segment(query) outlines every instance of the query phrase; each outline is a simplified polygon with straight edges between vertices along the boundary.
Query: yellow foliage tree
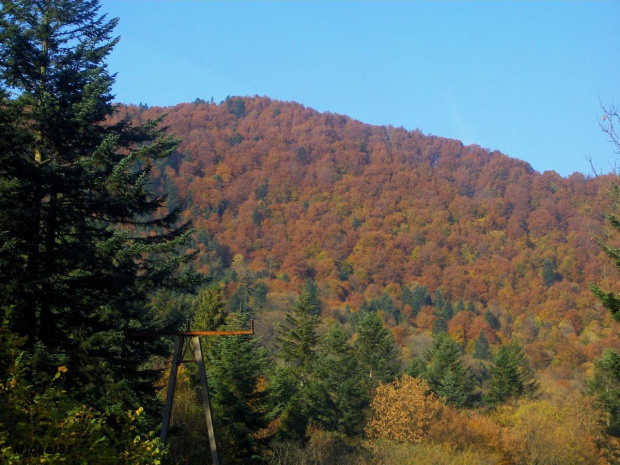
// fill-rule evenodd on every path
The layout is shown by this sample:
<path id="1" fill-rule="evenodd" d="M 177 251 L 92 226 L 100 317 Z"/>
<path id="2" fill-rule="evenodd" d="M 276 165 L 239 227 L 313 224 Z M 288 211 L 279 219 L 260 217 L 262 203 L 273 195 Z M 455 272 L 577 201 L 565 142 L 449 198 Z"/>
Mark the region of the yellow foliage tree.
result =
<path id="1" fill-rule="evenodd" d="M 390 439 L 405 442 L 417 443 L 422 440 L 432 424 L 436 419 L 441 410 L 442 406 L 438 398 L 432 393 L 426 381 L 404 375 L 400 379 L 378 387 L 371 403 L 372 415 L 366 427 L 366 432 L 369 437 L 376 438 Z"/>

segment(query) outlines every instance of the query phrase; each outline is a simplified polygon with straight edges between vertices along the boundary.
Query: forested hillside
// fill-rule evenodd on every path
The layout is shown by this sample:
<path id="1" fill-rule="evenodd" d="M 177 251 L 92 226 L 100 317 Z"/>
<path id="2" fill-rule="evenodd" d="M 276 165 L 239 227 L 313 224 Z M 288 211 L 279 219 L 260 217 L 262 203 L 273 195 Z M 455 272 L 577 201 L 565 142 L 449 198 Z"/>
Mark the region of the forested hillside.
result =
<path id="1" fill-rule="evenodd" d="M 618 289 L 618 275 L 593 237 L 605 237 L 604 213 L 611 210 L 610 186 L 615 177 L 574 175 L 564 179 L 554 172 L 536 173 L 527 163 L 475 146 L 400 128 L 372 126 L 339 115 L 317 112 L 298 104 L 255 98 L 230 98 L 218 105 L 201 101 L 163 109 L 124 105 L 117 117 L 140 121 L 166 113 L 165 124 L 183 141 L 176 156 L 156 166 L 155 175 L 161 192 L 167 192 L 171 203 L 185 207 L 185 215 L 197 229 L 195 249 L 200 251 L 199 270 L 223 278 L 237 257 L 275 300 L 289 291 L 297 291 L 309 280 L 316 283 L 323 306 L 323 314 L 344 321 L 364 309 L 378 310 L 408 359 L 422 343 L 417 340 L 445 320 L 449 334 L 471 354 L 482 330 L 492 347 L 513 340 L 523 344 L 536 369 L 558 381 L 579 380 L 606 347 L 618 347 L 615 327 L 587 286 L 597 282 L 604 288 Z M 257 309 L 259 318 L 266 324 L 272 319 L 265 309 Z M 241 285 L 228 280 L 229 296 Z M 416 299 L 416 289 L 429 292 L 428 298 Z M 445 301 L 453 307 L 443 314 Z"/>
<path id="2" fill-rule="evenodd" d="M 552 172 L 536 173 L 528 164 L 482 148 L 399 128 L 371 126 L 347 118 L 265 98 L 228 98 L 219 105 L 201 100 L 164 109 L 113 104 L 114 74 L 107 71 L 106 58 L 117 43 L 113 32 L 118 20 L 101 13 L 98 0 L 0 1 L 0 463 L 192 464 L 201 463 L 295 465 L 301 464 L 414 465 L 513 464 L 609 465 L 620 463 L 620 275 L 620 190 L 613 175 L 563 178 Z M 606 107 L 603 128 L 620 151 L 620 112 Z M 193 341 L 197 364 L 188 364 L 179 331 L 188 327 L 201 335 Z M 207 443 L 203 397 L 214 418 Z M 165 421 L 161 416 L 166 385 L 172 387 Z"/>

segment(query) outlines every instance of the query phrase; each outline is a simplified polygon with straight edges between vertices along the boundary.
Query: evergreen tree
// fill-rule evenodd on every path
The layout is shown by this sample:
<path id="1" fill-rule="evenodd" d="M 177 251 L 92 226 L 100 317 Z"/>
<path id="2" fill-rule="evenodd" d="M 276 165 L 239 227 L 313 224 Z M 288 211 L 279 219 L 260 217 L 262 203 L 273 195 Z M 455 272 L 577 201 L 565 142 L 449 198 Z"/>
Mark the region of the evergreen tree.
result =
<path id="1" fill-rule="evenodd" d="M 465 311 L 465 304 L 462 298 L 459 298 L 456 304 L 455 309 L 455 313 L 458 313 L 462 311 Z"/>
<path id="2" fill-rule="evenodd" d="M 309 278 L 305 283 L 301 292 L 308 295 L 308 305 L 311 311 L 315 315 L 319 315 L 321 311 L 321 307 L 320 292 L 318 287 L 315 281 Z"/>
<path id="3" fill-rule="evenodd" d="M 362 318 L 357 327 L 358 336 L 354 342 L 354 346 L 359 355 L 361 365 L 364 371 L 371 379 L 373 384 L 386 383 L 393 381 L 400 371 L 400 360 L 395 347 L 395 341 L 391 332 L 385 328 L 381 319 L 376 313 L 367 313 Z"/>
<path id="4" fill-rule="evenodd" d="M 473 354 L 473 358 L 483 360 L 489 360 L 491 357 L 491 355 L 489 343 L 483 331 L 481 330 L 478 337 L 475 342 L 474 350 Z"/>
<path id="5" fill-rule="evenodd" d="M 476 312 L 475 303 L 474 305 L 473 301 L 469 301 L 467 305 L 466 310 L 471 312 L 474 313 Z"/>
<path id="6" fill-rule="evenodd" d="M 620 437 L 620 354 L 614 349 L 606 349 L 600 358 L 596 360 L 594 370 L 594 375 L 592 379 L 588 381 L 588 393 L 597 398 L 598 403 L 609 413 L 609 418 L 607 426 L 608 433 L 616 437 Z"/>
<path id="7" fill-rule="evenodd" d="M 501 326 L 499 321 L 497 317 L 489 310 L 487 309 L 484 314 L 485 320 L 491 329 L 495 330 L 495 331 L 499 330 Z"/>
<path id="8" fill-rule="evenodd" d="M 610 291 L 605 291 L 595 284 L 591 284 L 590 289 L 598 298 L 606 309 L 609 310 L 615 321 L 620 321 L 620 297 L 616 292 Z M 616 231 L 620 231 L 620 216 L 618 213 L 620 210 L 620 187 L 614 182 L 610 188 L 612 197 L 612 212 L 605 215 L 609 223 Z M 596 239 L 599 245 L 606 254 L 613 260 L 616 267 L 620 269 L 620 249 L 607 244 L 599 238 Z M 619 139 L 614 131 L 614 129 L 611 125 L 608 129 L 613 141 L 617 144 Z M 610 121 L 613 115 L 609 115 Z"/>
<path id="9" fill-rule="evenodd" d="M 557 274 L 555 268 L 554 262 L 548 258 L 544 260 L 542 272 L 542 277 L 544 282 L 547 287 L 551 286 L 557 279 Z"/>
<path id="10" fill-rule="evenodd" d="M 364 415 L 364 410 L 370 402 L 370 384 L 368 379 L 360 369 L 358 358 L 354 349 L 347 341 L 347 337 L 343 329 L 338 325 L 333 325 L 322 341 L 319 348 L 314 373 L 315 380 L 312 384 L 311 396 L 312 400 L 311 417 L 328 431 L 337 431 L 349 435 L 360 433 L 363 429 Z"/>
<path id="11" fill-rule="evenodd" d="M 208 375 L 212 406 L 214 411 L 220 452 L 226 459 L 226 463 L 237 464 L 254 463 L 258 454 L 259 444 L 256 439 L 256 433 L 266 426 L 266 394 L 259 384 L 267 362 L 266 350 L 258 346 L 256 337 L 242 335 L 213 338 L 206 353 L 208 361 Z M 238 313 L 231 318 L 225 329 L 236 330 L 246 327 L 245 315 Z"/>
<path id="12" fill-rule="evenodd" d="M 444 398 L 447 404 L 461 407 L 469 405 L 471 402 L 473 387 L 469 374 L 465 368 L 461 359 L 461 349 L 458 343 L 452 339 L 447 333 L 442 332 L 435 335 L 433 341 L 433 345 L 428 355 L 428 364 L 425 376 L 431 389 L 439 396 Z"/>
<path id="13" fill-rule="evenodd" d="M 516 398 L 526 396 L 533 396 L 539 388 L 539 384 L 535 380 L 534 373 L 524 352 L 518 344 L 513 343 L 509 345 L 501 345 L 494 360 L 495 364 L 491 369 L 491 377 L 488 390 L 485 397 L 485 401 L 491 405 L 497 404 L 512 398 Z"/>
<path id="14" fill-rule="evenodd" d="M 27 338 L 29 348 L 42 355 L 39 368 L 63 365 L 69 367 L 65 385 L 74 396 L 100 408 L 112 405 L 127 407 L 154 402 L 153 383 L 159 373 L 148 369 L 148 361 L 155 355 L 167 354 L 168 347 L 162 340 L 139 337 L 137 333 L 156 331 L 176 323 L 151 313 L 148 298 L 158 288 L 183 289 L 200 282 L 194 273 L 177 276 L 178 266 L 194 258 L 173 253 L 189 236 L 188 224 L 176 227 L 179 211 L 164 211 L 165 197 L 152 196 L 149 184 L 151 165 L 174 152 L 179 141 L 167 135 L 155 120 L 133 128 L 126 122 L 111 125 L 107 121 L 115 112 L 111 90 L 114 78 L 106 69 L 105 59 L 118 41 L 111 36 L 117 21 L 100 15 L 97 0 L 59 1 L 1 0 L 0 17 L 0 146 L 0 229 L 4 243 L 0 256 L 0 280 L 5 285 L 0 304 L 14 307 L 10 329 Z"/>
<path id="15" fill-rule="evenodd" d="M 403 293 L 401 299 L 403 302 L 403 304 L 408 304 L 412 309 L 412 315 L 414 316 L 418 314 L 423 306 L 432 305 L 432 300 L 427 288 L 424 286 L 416 286 L 412 292 L 408 287 L 403 288 Z"/>
<path id="16" fill-rule="evenodd" d="M 437 311 L 441 311 L 442 310 L 445 303 L 441 290 L 438 287 L 435 292 L 433 303 Z"/>
<path id="17" fill-rule="evenodd" d="M 445 320 L 448 321 L 454 316 L 454 308 L 452 303 L 449 299 L 445 301 L 442 311 L 442 315 Z"/>
<path id="18" fill-rule="evenodd" d="M 301 379 L 307 379 L 311 371 L 311 365 L 315 358 L 316 354 L 316 348 L 318 341 L 317 328 L 320 322 L 320 318 L 316 315 L 310 294 L 306 293 L 301 293 L 292 313 L 286 315 L 285 323 L 281 325 L 276 336 L 276 344 L 278 348 L 278 355 L 287 365 L 291 366 Z"/>
<path id="19" fill-rule="evenodd" d="M 447 322 L 445 318 L 441 313 L 440 315 L 438 315 L 433 324 L 432 331 L 432 335 L 436 335 L 440 333 L 447 333 L 448 331 L 448 327 Z"/>
<path id="20" fill-rule="evenodd" d="M 406 370 L 405 368 L 405 373 L 413 378 L 425 377 L 426 370 L 426 366 L 424 362 L 417 356 L 413 356 L 407 365 Z"/>
<path id="21" fill-rule="evenodd" d="M 219 329 L 227 323 L 226 319 L 227 313 L 225 310 L 226 305 L 224 299 L 223 292 L 223 288 L 221 284 L 217 283 L 211 285 L 200 291 L 194 300 L 193 319 L 192 329 L 197 330 L 211 331 Z"/>

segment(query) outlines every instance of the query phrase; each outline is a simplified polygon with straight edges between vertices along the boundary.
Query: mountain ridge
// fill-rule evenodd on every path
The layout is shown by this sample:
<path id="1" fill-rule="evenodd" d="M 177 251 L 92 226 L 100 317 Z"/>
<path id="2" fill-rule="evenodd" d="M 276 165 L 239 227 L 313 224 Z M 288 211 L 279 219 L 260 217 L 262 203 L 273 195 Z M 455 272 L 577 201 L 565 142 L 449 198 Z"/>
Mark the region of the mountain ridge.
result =
<path id="1" fill-rule="evenodd" d="M 307 279 L 316 280 L 328 312 L 354 311 L 387 293 L 396 312 L 385 317 L 389 326 L 410 325 L 413 332 L 431 329 L 438 316 L 427 306 L 414 314 L 403 300 L 404 290 L 424 286 L 432 293 L 438 289 L 449 298 L 474 302 L 477 315 L 456 317 L 447 323 L 450 333 L 466 346 L 484 329 L 493 342 L 515 338 L 525 345 L 538 368 L 546 367 L 553 360 L 568 370 L 588 368 L 593 356 L 601 353 L 603 346 L 617 346 L 614 325 L 587 288 L 592 281 L 609 288 L 620 288 L 618 276 L 592 237 L 605 235 L 603 213 L 611 207 L 607 187 L 616 178 L 612 175 L 589 177 L 577 172 L 565 178 L 553 171 L 537 172 L 528 163 L 475 145 L 465 146 L 459 141 L 388 126 L 370 126 L 342 115 L 319 113 L 300 104 L 275 101 L 264 97 L 232 97 L 217 105 L 199 101 L 163 108 L 122 105 L 116 118 L 129 118 L 137 121 L 165 115 L 164 122 L 182 141 L 178 155 L 154 168 L 157 188 L 168 193 L 172 203 L 185 207 L 184 219 L 191 219 L 200 234 L 194 245 L 202 257 L 196 265 L 203 271 L 222 276 L 237 256 L 274 294 L 298 290 Z M 501 321 L 501 329 L 493 331 L 481 316 L 488 310 Z"/>

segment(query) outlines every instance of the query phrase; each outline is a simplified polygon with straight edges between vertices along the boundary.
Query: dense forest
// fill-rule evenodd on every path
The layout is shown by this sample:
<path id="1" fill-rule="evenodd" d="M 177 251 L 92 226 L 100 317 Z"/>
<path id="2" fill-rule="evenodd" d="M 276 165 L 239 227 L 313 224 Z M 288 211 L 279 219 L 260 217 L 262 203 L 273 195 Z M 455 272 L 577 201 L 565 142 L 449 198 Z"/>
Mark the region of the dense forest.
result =
<path id="1" fill-rule="evenodd" d="M 5 463 L 185 464 L 210 460 L 197 365 L 181 364 L 167 445 L 158 440 L 165 388 L 171 370 L 172 332 L 190 325 L 193 330 L 241 330 L 253 319 L 256 334 L 202 338 L 220 461 L 225 464 L 620 464 L 620 273 L 620 193 L 615 174 L 562 177 L 553 172 L 537 173 L 526 163 L 480 147 L 400 128 L 372 126 L 341 116 L 263 97 L 230 97 L 218 104 L 201 100 L 166 108 L 112 103 L 114 78 L 104 61 L 117 42 L 113 34 L 117 21 L 101 14 L 97 0 L 0 1 L 0 462 Z M 620 150 L 613 123 L 620 124 L 617 109 L 609 107 L 602 126 Z"/>
<path id="2" fill-rule="evenodd" d="M 273 304 L 254 310 L 260 328 L 267 333 L 273 319 L 284 313 L 276 303 L 289 292 L 297 292 L 308 281 L 315 283 L 322 305 L 322 316 L 345 322 L 365 311 L 378 311 L 407 357 L 423 352 L 425 337 L 442 317 L 442 305 L 452 306 L 443 317 L 448 333 L 470 354 L 481 331 L 493 347 L 515 340 L 522 344 L 539 373 L 551 383 L 569 384 L 581 381 L 605 347 L 617 347 L 616 328 L 589 289 L 590 282 L 606 288 L 618 288 L 618 274 L 594 237 L 608 237 L 603 215 L 612 211 L 611 185 L 615 176 L 585 176 L 579 172 L 565 179 L 553 172 L 535 173 L 528 164 L 482 148 L 399 128 L 370 126 L 340 115 L 320 114 L 301 105 L 256 98 L 230 98 L 218 105 L 199 101 L 168 108 L 123 107 L 116 117 L 137 121 L 166 114 L 164 122 L 182 142 L 176 155 L 157 164 L 154 173 L 160 193 L 167 193 L 169 203 L 180 206 L 198 231 L 192 247 L 201 253 L 196 265 L 199 271 L 226 282 L 228 297 L 238 292 L 240 284 L 229 271 L 235 259 L 267 290 Z M 415 291 L 429 294 L 427 299 L 419 299 Z"/>

